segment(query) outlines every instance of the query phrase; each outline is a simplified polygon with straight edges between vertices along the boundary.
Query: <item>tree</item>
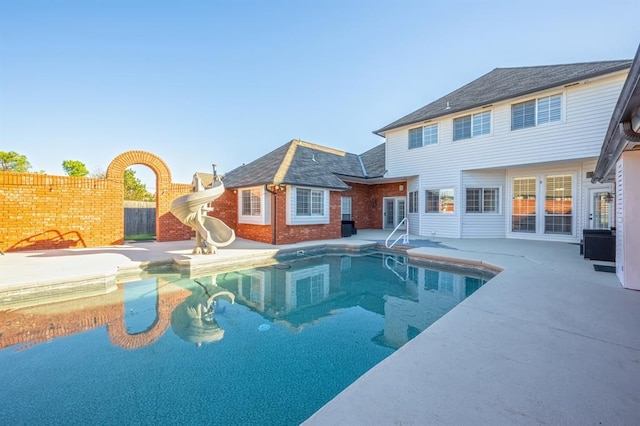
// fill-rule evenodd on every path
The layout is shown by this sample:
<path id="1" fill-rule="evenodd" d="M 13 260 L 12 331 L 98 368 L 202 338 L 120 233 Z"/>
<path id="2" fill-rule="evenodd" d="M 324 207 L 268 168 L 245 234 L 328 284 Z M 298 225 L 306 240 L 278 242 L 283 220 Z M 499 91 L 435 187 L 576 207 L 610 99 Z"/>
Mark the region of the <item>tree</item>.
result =
<path id="1" fill-rule="evenodd" d="M 0 170 L 4 172 L 8 171 L 13 172 L 26 173 L 30 171 L 32 166 L 27 159 L 25 155 L 18 154 L 17 152 L 11 151 L 8 152 L 0 151 Z"/>
<path id="2" fill-rule="evenodd" d="M 89 172 L 86 167 L 85 164 L 80 161 L 76 160 L 63 160 L 62 165 L 63 169 L 68 176 L 75 177 L 81 177 L 88 176 Z"/>
<path id="3" fill-rule="evenodd" d="M 155 201 L 155 195 L 148 192 L 146 185 L 141 182 L 135 175 L 135 171 L 132 169 L 126 169 L 124 173 L 125 200 L 146 201 Z"/>

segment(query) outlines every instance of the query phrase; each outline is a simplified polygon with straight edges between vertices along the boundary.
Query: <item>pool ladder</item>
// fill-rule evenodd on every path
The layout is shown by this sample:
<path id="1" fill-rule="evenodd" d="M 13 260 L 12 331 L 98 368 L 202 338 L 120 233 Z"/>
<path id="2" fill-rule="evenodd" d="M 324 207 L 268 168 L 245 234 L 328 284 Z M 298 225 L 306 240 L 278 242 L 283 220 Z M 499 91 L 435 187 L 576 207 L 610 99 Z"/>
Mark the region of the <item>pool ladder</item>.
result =
<path id="1" fill-rule="evenodd" d="M 404 217 L 406 218 L 402 219 L 394 229 L 389 235 L 385 241 L 385 247 L 389 249 L 393 247 L 400 239 L 403 239 L 403 244 L 409 244 L 409 227 L 408 218 Z M 395 234 L 404 222 L 405 226 L 406 233 L 402 234 L 395 240 L 389 245 L 389 241 L 394 234 Z"/>
<path id="2" fill-rule="evenodd" d="M 405 267 L 405 263 L 402 261 L 400 261 L 394 257 L 390 255 L 389 255 L 384 258 L 384 266 L 397 276 L 402 282 L 406 281 L 405 277 L 402 276 L 396 271 L 394 266 L 389 264 L 388 261 L 391 259 L 397 265 L 401 267 Z"/>

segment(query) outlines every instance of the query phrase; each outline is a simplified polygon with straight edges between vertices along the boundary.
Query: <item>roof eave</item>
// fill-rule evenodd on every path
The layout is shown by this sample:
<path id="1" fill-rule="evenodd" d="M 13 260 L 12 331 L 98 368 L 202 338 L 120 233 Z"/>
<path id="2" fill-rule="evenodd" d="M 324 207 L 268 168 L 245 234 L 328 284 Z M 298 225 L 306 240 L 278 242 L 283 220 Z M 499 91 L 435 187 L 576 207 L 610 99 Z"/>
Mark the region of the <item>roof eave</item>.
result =
<path id="1" fill-rule="evenodd" d="M 632 120 L 632 114 L 640 115 L 640 47 L 639 45 L 636 55 L 613 112 L 594 172 L 592 182 L 602 182 L 611 178 L 615 164 L 624 150 L 630 147 L 637 142 L 631 142 L 626 138 L 621 130 L 621 123 Z"/>
<path id="2" fill-rule="evenodd" d="M 463 108 L 456 109 L 452 108 L 445 110 L 441 113 L 427 116 L 417 120 L 397 125 L 389 125 L 372 132 L 377 135 L 383 137 L 385 132 L 396 129 L 417 124 L 429 120 L 433 120 L 448 115 L 456 114 L 463 111 L 474 109 L 504 101 L 508 99 L 512 99 L 547 90 L 557 87 L 572 84 L 584 80 L 618 72 L 629 68 L 629 65 L 620 65 L 604 70 L 582 75 L 578 77 L 569 79 L 538 87 L 507 96 L 502 96 L 490 99 L 482 102 L 469 105 Z"/>

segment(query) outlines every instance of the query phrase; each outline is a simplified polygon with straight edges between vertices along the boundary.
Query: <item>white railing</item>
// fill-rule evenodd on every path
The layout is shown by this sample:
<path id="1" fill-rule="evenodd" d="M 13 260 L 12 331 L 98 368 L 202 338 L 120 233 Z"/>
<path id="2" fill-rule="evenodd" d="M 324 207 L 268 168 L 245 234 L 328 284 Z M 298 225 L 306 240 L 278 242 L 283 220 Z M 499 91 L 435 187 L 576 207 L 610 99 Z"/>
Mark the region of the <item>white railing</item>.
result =
<path id="1" fill-rule="evenodd" d="M 390 265 L 389 265 L 388 261 L 391 259 L 392 260 L 398 265 L 404 268 L 405 264 L 405 263 L 400 261 L 395 258 L 390 256 L 386 256 L 384 260 L 384 266 L 397 276 L 402 282 L 406 281 L 404 277 L 403 277 L 395 270 L 394 266 Z"/>
<path id="2" fill-rule="evenodd" d="M 401 239 L 403 239 L 403 244 L 409 244 L 409 227 L 408 218 L 405 217 L 403 220 L 398 223 L 398 224 L 390 234 L 385 241 L 385 248 L 391 248 Z M 405 224 L 405 228 L 406 232 L 400 235 L 396 240 L 389 244 L 389 241 L 396 231 L 400 228 L 403 223 Z"/>

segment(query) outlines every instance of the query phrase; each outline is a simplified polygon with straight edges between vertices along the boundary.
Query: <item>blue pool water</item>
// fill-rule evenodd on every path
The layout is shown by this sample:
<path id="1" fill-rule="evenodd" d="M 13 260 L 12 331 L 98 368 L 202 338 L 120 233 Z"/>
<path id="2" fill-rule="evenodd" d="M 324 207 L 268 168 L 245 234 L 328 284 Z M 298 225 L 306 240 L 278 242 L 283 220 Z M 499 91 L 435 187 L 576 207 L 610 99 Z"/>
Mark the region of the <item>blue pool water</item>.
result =
<path id="1" fill-rule="evenodd" d="M 245 424 L 278 425 L 299 424 L 367 371 L 479 288 L 489 276 L 432 269 L 408 263 L 402 255 L 374 253 L 355 256 L 333 254 L 291 261 L 267 267 L 195 277 L 169 272 L 150 273 L 146 279 L 119 285 L 118 290 L 102 296 L 0 312 L 0 420 L 2 424 Z"/>

